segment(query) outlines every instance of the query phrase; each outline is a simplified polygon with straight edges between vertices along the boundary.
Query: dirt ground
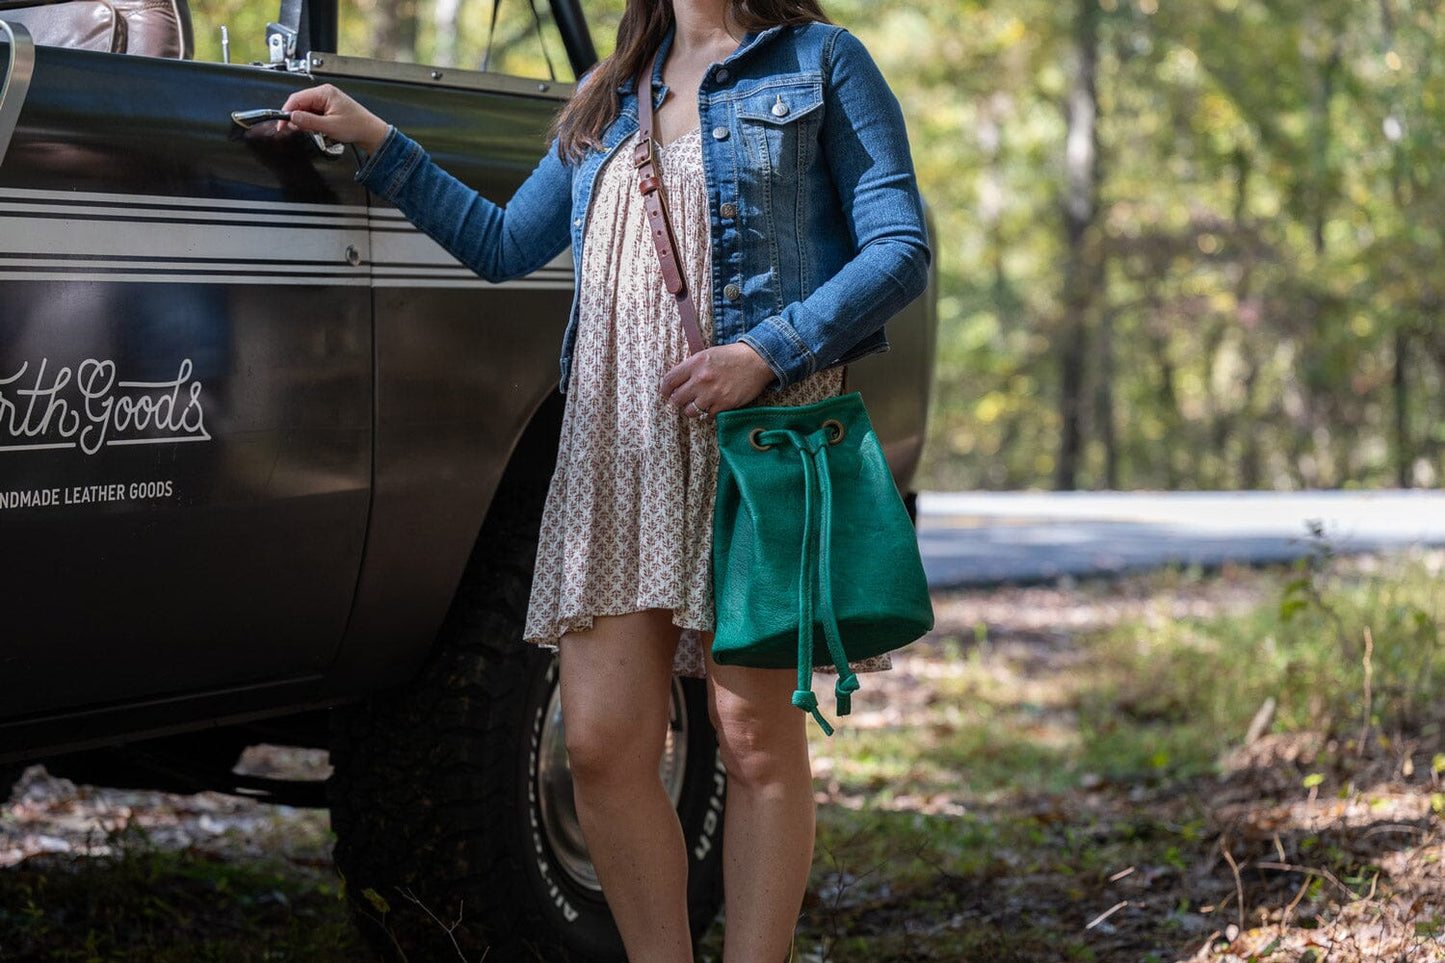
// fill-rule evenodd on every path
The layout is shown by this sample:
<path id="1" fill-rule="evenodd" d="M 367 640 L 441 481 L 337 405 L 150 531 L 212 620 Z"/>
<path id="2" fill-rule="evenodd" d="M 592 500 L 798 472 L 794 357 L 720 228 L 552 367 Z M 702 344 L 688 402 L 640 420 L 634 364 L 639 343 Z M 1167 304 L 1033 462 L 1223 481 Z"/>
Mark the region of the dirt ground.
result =
<path id="1" fill-rule="evenodd" d="M 1254 961 L 1445 961 L 1444 741 L 1438 723 L 1348 746 L 1316 734 L 1269 734 L 1267 721 L 1223 759 L 1216 772 L 1188 778 L 1120 783 L 1086 771 L 1067 792 L 1032 788 L 984 793 L 968 788 L 969 778 L 907 780 L 910 791 L 889 793 L 849 774 L 845 757 L 814 744 L 821 825 L 832 828 L 819 852 L 803 927 L 806 960 L 966 960 Z M 1070 706 L 1050 699 L 1050 685 L 1081 671 L 1080 636 L 1128 619 L 1156 619 L 1248 609 L 1272 589 L 1260 578 L 1244 576 L 1170 584 L 1142 577 L 1094 587 L 1072 585 L 939 594 L 937 632 L 897 657 L 895 671 L 864 679 L 869 695 L 848 725 L 864 733 L 913 726 L 938 709 L 938 690 L 960 656 L 952 640 L 988 637 L 969 654 L 971 667 L 1027 693 L 1040 741 L 1070 722 Z M 329 881 L 329 830 L 326 812 L 279 807 L 212 793 L 185 796 L 76 786 L 32 766 L 0 817 L 0 893 L 5 876 L 81 871 L 143 836 L 145 847 L 198 854 L 215 863 L 275 860 L 304 885 Z M 938 827 L 967 827 L 983 840 L 966 859 L 930 849 L 897 875 L 830 848 L 841 835 L 871 833 L 872 818 L 899 817 L 897 833 L 938 836 Z M 257 774 L 325 771 L 325 754 L 259 746 L 242 763 Z"/>
<path id="2" fill-rule="evenodd" d="M 918 941 L 893 940 L 887 959 L 1178 961 L 1182 963 L 1270 961 L 1445 961 L 1445 743 L 1438 713 L 1411 732 L 1372 732 L 1360 743 L 1308 733 L 1270 734 L 1269 706 L 1261 706 L 1254 723 L 1211 773 L 1188 778 L 1116 782 L 1087 771 L 1066 791 L 970 793 L 968 772 L 959 771 L 957 792 L 926 790 L 880 803 L 886 808 L 974 819 L 993 827 L 1024 824 L 1028 832 L 985 834 L 994 851 L 981 868 L 962 874 L 941 863 L 931 886 L 925 882 L 842 913 L 850 932 L 915 932 Z M 986 634 L 988 643 L 975 648 L 974 669 L 1028 706 L 1027 733 L 1043 744 L 1077 725 L 1072 703 L 1056 693 L 1088 668 L 1081 636 L 1116 626 L 1240 613 L 1278 601 L 1278 580 L 1238 569 L 1217 578 L 1177 582 L 1141 577 L 1116 582 L 949 593 L 937 597 L 938 630 L 897 658 L 897 670 L 875 680 L 887 694 L 852 726 L 922 727 L 941 680 L 959 659 L 940 640 Z M 832 759 L 815 758 L 824 805 L 859 810 L 881 802 L 831 775 Z M 946 928 L 979 934 L 980 949 L 947 952 L 925 937 Z M 826 952 L 835 908 L 817 905 L 809 928 Z"/>

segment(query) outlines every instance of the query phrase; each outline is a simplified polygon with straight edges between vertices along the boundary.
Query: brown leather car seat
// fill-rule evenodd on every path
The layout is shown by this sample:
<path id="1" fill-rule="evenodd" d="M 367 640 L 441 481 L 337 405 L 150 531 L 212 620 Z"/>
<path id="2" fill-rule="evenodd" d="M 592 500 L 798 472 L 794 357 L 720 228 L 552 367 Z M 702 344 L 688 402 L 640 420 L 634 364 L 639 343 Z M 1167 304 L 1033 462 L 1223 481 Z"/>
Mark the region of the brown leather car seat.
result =
<path id="1" fill-rule="evenodd" d="M 191 59 L 194 53 L 192 28 L 186 0 L 71 0 L 38 3 L 34 0 L 0 0 L 0 18 L 26 26 L 37 44 L 176 59 Z"/>

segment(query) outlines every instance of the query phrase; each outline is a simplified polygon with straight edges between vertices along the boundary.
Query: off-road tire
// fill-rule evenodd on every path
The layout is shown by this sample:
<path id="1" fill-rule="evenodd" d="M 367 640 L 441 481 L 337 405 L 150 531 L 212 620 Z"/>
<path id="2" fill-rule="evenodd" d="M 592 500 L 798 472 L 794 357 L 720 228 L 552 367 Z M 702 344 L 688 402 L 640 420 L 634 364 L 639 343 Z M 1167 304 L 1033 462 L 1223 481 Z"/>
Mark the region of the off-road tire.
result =
<path id="1" fill-rule="evenodd" d="M 435 656 L 414 681 L 336 713 L 329 792 L 336 843 L 335 858 L 357 925 L 385 959 L 426 963 L 459 960 L 504 963 L 533 960 L 608 963 L 625 959 L 618 934 L 600 894 L 578 885 L 558 864 L 541 827 L 535 783 L 537 731 L 555 684 L 554 656 L 520 641 L 535 551 L 539 504 L 532 499 L 493 509 L 441 633 Z M 678 807 L 690 850 L 689 902 L 695 938 L 709 925 L 720 904 L 722 783 L 701 684 L 689 679 L 683 687 L 689 724 L 688 759 Z"/>

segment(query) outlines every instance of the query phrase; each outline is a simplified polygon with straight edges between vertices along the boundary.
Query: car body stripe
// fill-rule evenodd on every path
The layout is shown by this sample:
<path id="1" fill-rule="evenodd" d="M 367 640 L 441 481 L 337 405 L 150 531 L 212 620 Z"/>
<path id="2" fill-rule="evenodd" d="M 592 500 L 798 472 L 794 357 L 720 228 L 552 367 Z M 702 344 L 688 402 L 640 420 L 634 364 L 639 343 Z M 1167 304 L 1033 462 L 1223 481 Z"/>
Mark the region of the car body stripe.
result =
<path id="1" fill-rule="evenodd" d="M 0 279 L 35 281 L 68 280 L 242 284 L 315 284 L 353 286 L 373 284 L 380 287 L 493 287 L 416 229 L 394 208 L 96 193 L 31 190 L 0 188 Z M 570 290 L 574 283 L 570 251 L 566 251 L 529 277 L 506 282 L 505 286 Z"/>

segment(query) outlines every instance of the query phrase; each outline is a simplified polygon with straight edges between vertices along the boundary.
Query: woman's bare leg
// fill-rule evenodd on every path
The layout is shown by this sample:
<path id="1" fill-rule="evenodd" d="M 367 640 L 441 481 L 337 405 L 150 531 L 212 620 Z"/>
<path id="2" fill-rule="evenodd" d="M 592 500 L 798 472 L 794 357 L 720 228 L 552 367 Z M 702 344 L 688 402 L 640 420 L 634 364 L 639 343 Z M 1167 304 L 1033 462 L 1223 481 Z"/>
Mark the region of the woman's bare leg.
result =
<path id="1" fill-rule="evenodd" d="M 789 701 L 796 684 L 796 671 L 722 666 L 708 659 L 708 687 L 711 707 L 728 778 L 724 836 L 724 881 L 726 908 L 724 963 L 780 963 L 786 958 L 805 892 L 813 853 L 815 811 L 804 715 Z"/>
<path id="2" fill-rule="evenodd" d="M 560 645 L 560 679 L 562 707 L 579 821 L 609 906 L 622 935 L 630 963 L 691 963 L 692 953 L 687 911 L 687 857 L 681 826 L 658 774 L 669 716 L 672 668 L 678 635 L 668 611 L 652 610 L 628 615 L 596 618 L 592 631 L 566 634 Z"/>

